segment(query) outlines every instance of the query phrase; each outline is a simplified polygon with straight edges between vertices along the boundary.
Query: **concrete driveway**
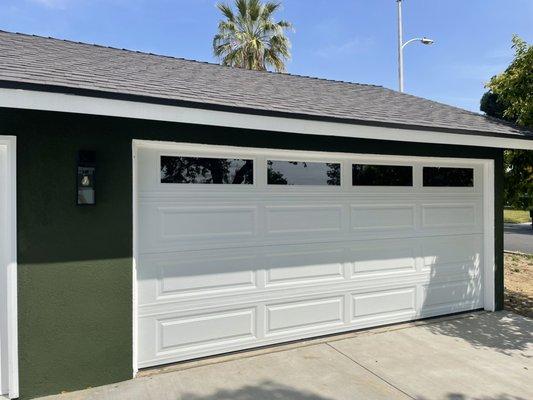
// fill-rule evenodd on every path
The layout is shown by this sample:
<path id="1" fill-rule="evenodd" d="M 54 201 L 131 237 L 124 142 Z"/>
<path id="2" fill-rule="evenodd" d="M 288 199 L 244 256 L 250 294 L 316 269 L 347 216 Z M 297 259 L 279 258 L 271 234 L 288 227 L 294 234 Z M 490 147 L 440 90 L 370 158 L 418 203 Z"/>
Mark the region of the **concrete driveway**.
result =
<path id="1" fill-rule="evenodd" d="M 533 231 L 531 223 L 525 223 L 521 224 L 504 224 L 504 249 L 508 251 L 513 251 L 520 252 L 528 254 L 533 254 Z"/>
<path id="2" fill-rule="evenodd" d="M 399 325 L 318 339 L 249 352 L 179 364 L 157 370 L 143 372 L 142 377 L 126 382 L 63 395 L 47 397 L 48 400 L 116 400 L 120 399 L 181 400 L 260 400 L 283 399 L 299 400 L 376 399 L 518 400 L 533 399 L 533 320 L 507 312 L 489 313 L 482 312 L 447 318 Z"/>

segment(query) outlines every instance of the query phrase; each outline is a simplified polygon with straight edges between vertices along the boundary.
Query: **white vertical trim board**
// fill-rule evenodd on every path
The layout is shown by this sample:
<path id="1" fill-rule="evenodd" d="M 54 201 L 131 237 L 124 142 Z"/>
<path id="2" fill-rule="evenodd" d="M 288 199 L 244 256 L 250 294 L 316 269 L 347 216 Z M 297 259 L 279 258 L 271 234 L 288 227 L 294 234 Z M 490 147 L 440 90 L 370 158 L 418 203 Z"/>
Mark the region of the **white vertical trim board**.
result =
<path id="1" fill-rule="evenodd" d="M 19 393 L 18 382 L 18 342 L 17 319 L 17 284 L 16 205 L 16 138 L 12 136 L 0 136 L 0 265 L 0 291 L 3 295 L 0 300 L 0 395 L 7 395 L 11 398 L 17 398 Z"/>
<path id="2" fill-rule="evenodd" d="M 484 219 L 484 306 L 485 310 L 495 311 L 495 230 L 494 226 L 495 210 L 494 203 L 495 199 L 494 170 L 494 160 L 486 160 L 484 163 L 484 178 L 483 197 Z"/>
<path id="3" fill-rule="evenodd" d="M 132 224 L 132 230 L 133 238 L 132 236 L 133 250 L 132 273 L 132 297 L 133 301 L 132 312 L 132 354 L 133 376 L 134 378 L 138 372 L 137 349 L 137 339 L 138 335 L 137 322 L 137 271 L 138 249 L 137 218 L 137 208 L 138 210 L 137 201 L 138 196 L 137 181 L 137 162 L 136 158 L 137 152 L 136 140 L 132 140 L 132 197 L 133 195 L 132 202 L 133 210 L 132 215 L 133 219 Z"/>

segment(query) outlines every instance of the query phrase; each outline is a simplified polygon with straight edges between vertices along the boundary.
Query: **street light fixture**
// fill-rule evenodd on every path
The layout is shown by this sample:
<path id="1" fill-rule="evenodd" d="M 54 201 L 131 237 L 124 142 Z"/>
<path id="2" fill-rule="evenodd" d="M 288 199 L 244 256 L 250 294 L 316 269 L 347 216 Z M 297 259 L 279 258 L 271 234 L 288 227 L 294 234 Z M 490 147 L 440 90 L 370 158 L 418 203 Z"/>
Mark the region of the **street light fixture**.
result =
<path id="1" fill-rule="evenodd" d="M 425 37 L 419 38 L 415 38 L 411 39 L 404 43 L 403 40 L 402 14 L 402 0 L 397 0 L 398 8 L 398 64 L 399 86 L 399 91 L 402 92 L 404 91 L 403 54 L 403 50 L 405 46 L 413 42 L 418 41 L 425 45 L 430 45 L 434 43 L 433 40 Z"/>

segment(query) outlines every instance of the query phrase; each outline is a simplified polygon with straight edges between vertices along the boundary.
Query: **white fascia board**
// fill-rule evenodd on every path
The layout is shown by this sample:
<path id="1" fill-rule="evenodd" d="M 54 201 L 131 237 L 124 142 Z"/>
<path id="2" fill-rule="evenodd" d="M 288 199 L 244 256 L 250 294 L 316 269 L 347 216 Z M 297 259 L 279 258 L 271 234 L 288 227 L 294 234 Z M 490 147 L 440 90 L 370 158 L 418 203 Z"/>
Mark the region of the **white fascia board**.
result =
<path id="1" fill-rule="evenodd" d="M 359 125 L 346 123 L 258 115 L 166 105 L 58 93 L 2 88 L 0 92 L 0 107 L 63 112 L 175 122 L 279 132 L 383 140 L 456 145 L 533 150 L 533 140 L 465 134 L 445 133 L 441 132 Z"/>

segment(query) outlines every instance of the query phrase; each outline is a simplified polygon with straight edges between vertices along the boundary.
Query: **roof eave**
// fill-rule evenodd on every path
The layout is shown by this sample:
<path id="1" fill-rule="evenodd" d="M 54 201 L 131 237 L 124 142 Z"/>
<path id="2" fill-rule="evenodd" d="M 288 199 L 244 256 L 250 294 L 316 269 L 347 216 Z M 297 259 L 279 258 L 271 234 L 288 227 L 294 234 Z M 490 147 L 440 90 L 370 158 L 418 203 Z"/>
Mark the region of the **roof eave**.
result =
<path id="1" fill-rule="evenodd" d="M 25 91 L 26 95 L 32 93 L 42 93 L 72 96 L 76 96 L 80 98 L 88 98 L 131 103 L 150 104 L 156 106 L 161 106 L 229 113 L 298 120 L 303 121 L 375 127 L 434 133 L 438 132 L 460 136 L 479 136 L 487 138 L 493 138 L 506 139 L 514 141 L 525 141 L 531 143 L 524 147 L 533 149 L 533 133 L 526 132 L 514 134 L 507 134 L 496 132 L 450 128 L 439 126 L 429 126 L 387 122 L 342 118 L 309 114 L 293 113 L 281 111 L 250 108 L 201 102 L 184 101 L 172 99 L 146 96 L 134 94 L 110 92 L 80 88 L 12 81 L 0 81 L 0 89 Z M 44 105 L 40 108 L 36 105 L 29 107 L 19 104 L 19 107 L 14 103 L 11 108 L 27 108 L 53 111 L 74 112 L 66 107 L 56 106 L 52 110 Z M 10 107 L 10 98 L 3 93 L 0 97 L 0 107 Z M 138 117 L 134 114 L 126 116 L 129 118 L 148 119 L 139 112 Z M 109 115 L 105 112 L 97 113 L 94 110 L 88 114 Z M 496 146 L 486 145 L 490 147 L 506 147 L 504 146 Z M 439 142 L 436 137 L 435 143 Z"/>

